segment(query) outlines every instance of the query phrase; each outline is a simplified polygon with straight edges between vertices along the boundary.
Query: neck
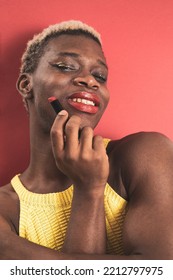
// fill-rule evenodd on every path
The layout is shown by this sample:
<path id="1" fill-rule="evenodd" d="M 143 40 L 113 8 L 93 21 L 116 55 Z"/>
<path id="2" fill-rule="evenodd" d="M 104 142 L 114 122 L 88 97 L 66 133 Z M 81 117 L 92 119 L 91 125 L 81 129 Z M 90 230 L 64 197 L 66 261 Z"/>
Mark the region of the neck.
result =
<path id="1" fill-rule="evenodd" d="M 68 188 L 72 183 L 69 178 L 62 173 L 57 167 L 55 161 L 52 150 L 50 138 L 49 134 L 46 134 L 38 130 L 33 128 L 30 132 L 31 154 L 29 167 L 25 171 L 20 177 L 23 183 L 27 189 L 33 192 L 40 193 L 46 193 L 59 192 L 64 190 Z"/>

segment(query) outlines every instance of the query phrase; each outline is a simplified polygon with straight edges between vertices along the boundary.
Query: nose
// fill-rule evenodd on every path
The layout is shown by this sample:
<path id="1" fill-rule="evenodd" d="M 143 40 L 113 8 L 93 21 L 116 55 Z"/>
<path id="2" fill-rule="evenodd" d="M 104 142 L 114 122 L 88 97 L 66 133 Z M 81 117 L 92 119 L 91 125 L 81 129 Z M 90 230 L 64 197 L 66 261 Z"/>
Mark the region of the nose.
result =
<path id="1" fill-rule="evenodd" d="M 75 78 L 74 79 L 73 81 L 75 85 L 86 87 L 91 89 L 96 90 L 99 88 L 99 84 L 95 78 L 91 75 L 86 75 L 84 76 L 79 76 Z"/>

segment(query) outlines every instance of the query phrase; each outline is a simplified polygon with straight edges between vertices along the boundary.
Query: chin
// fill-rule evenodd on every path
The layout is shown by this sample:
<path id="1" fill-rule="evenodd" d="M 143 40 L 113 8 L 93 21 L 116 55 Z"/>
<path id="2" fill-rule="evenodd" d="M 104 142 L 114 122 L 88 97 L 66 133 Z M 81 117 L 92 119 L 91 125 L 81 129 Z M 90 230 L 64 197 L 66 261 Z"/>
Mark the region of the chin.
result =
<path id="1" fill-rule="evenodd" d="M 82 121 L 80 127 L 81 129 L 87 126 L 88 127 L 90 127 L 94 130 L 99 122 L 100 118 L 99 120 L 93 120 L 86 118 L 82 118 Z"/>

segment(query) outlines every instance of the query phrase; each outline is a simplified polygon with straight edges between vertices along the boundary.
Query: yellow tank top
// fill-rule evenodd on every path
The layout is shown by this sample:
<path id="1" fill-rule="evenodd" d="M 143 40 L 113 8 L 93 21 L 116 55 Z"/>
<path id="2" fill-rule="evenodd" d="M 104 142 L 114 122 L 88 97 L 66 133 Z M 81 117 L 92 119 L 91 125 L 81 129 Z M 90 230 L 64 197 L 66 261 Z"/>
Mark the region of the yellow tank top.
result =
<path id="1" fill-rule="evenodd" d="M 19 237 L 20 236 L 30 241 L 46 247 L 60 251 L 62 247 L 64 240 L 69 219 L 73 193 L 73 185 L 64 191 L 55 193 L 39 194 L 28 191 L 19 179 L 19 175 L 16 175 L 11 181 L 12 186 L 19 197 L 20 203 Z M 127 201 L 118 195 L 107 183 L 105 190 L 104 197 L 105 212 L 107 235 L 107 254 L 123 254 L 122 235 L 122 229 L 127 207 Z M 105 146 L 109 141 L 105 140 Z"/>

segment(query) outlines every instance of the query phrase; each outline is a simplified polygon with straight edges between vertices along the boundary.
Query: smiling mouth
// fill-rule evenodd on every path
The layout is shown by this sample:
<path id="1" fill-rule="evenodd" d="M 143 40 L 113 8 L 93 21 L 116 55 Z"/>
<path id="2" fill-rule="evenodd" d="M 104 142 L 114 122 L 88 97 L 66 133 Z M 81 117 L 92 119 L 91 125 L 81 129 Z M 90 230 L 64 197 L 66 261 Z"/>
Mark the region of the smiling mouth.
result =
<path id="1" fill-rule="evenodd" d="M 97 113 L 99 109 L 100 101 L 97 95 L 93 93 L 84 92 L 80 92 L 78 93 L 72 94 L 68 99 L 68 103 L 75 109 L 84 113 L 95 114 Z"/>

